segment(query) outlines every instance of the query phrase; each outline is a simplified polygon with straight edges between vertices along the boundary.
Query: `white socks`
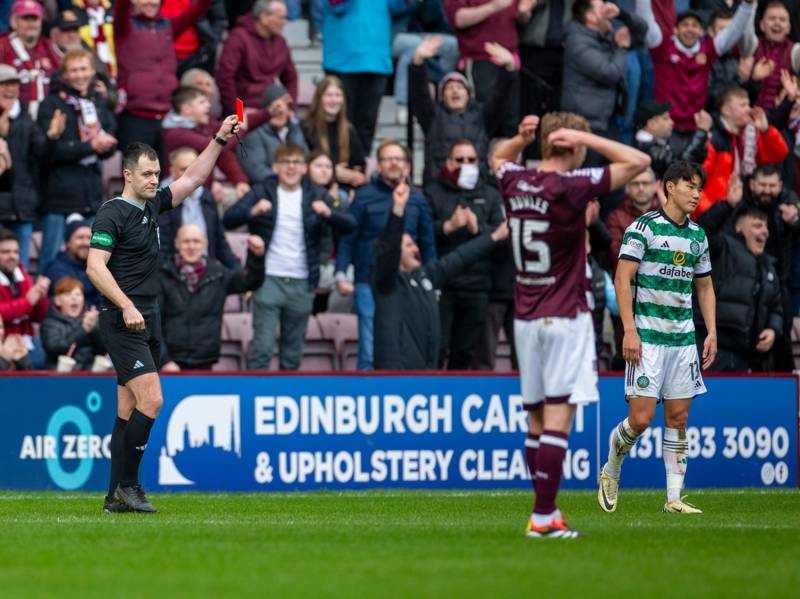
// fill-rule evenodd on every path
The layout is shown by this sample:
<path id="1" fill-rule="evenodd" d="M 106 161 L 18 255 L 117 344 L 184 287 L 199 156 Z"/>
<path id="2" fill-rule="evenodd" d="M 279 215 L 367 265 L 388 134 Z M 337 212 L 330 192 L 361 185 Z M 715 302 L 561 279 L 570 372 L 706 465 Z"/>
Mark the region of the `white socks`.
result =
<path id="1" fill-rule="evenodd" d="M 663 441 L 663 457 L 666 470 L 667 492 L 667 501 L 670 502 L 679 500 L 681 491 L 683 487 L 687 464 L 687 457 L 688 443 L 685 429 L 669 428 L 665 427 Z"/>
<path id="2" fill-rule="evenodd" d="M 622 462 L 633 446 L 634 446 L 639 435 L 631 428 L 628 418 L 626 418 L 619 423 L 614 432 L 610 446 L 608 458 L 605 468 L 605 473 L 613 477 L 619 477 Z"/>

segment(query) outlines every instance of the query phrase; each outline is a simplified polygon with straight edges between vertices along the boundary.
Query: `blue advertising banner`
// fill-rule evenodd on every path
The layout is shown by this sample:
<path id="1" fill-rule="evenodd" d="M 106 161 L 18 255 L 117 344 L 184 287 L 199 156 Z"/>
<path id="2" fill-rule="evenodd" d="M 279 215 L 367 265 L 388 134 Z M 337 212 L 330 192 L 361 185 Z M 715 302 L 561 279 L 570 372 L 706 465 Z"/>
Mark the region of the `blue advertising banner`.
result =
<path id="1" fill-rule="evenodd" d="M 317 489 L 416 488 L 526 488 L 530 485 L 523 445 L 527 426 L 516 376 L 381 376 L 227 375 L 223 376 L 162 376 L 165 405 L 153 429 L 142 467 L 143 483 L 150 490 L 288 491 Z M 102 490 L 107 484 L 110 432 L 116 413 L 116 387 L 114 377 L 77 376 L 11 377 L 0 377 L 0 489 L 29 489 Z M 690 418 L 688 487 L 797 486 L 797 380 L 793 378 L 709 378 L 709 394 L 695 401 Z M 609 432 L 626 413 L 621 377 L 600 377 L 601 402 L 578 409 L 564 466 L 564 488 L 594 488 L 599 468 L 606 456 Z M 660 409 L 653 426 L 639 441 L 624 465 L 624 487 L 663 487 L 664 472 L 661 451 L 663 429 Z"/>

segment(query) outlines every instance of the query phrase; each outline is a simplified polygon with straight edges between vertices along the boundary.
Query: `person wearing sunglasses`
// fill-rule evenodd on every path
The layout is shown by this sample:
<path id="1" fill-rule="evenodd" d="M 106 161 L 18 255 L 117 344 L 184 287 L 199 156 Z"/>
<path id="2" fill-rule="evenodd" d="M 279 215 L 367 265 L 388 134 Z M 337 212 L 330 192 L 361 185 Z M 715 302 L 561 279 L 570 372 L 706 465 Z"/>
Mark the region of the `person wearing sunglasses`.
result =
<path id="1" fill-rule="evenodd" d="M 497 189 L 487 181 L 479 166 L 479 159 L 475 145 L 470 140 L 462 139 L 454 142 L 449 149 L 448 156 L 435 181 L 424 188 L 432 213 L 438 256 L 445 256 L 482 234 L 494 230 L 504 219 L 501 197 Z M 454 370 L 465 370 L 471 367 L 477 343 L 486 321 L 491 281 L 491 255 L 487 252 L 459 275 L 449 279 L 443 288 L 439 303 L 441 331 L 439 366 Z"/>

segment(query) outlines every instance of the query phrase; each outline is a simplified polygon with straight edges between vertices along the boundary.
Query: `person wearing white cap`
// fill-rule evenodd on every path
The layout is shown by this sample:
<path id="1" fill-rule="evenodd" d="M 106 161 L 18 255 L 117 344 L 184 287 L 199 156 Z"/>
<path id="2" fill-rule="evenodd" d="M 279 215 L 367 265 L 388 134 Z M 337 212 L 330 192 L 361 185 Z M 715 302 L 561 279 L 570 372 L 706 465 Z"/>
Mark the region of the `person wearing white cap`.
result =
<path id="1" fill-rule="evenodd" d="M 17 236 L 20 246 L 20 262 L 28 268 L 30 243 L 39 199 L 37 180 L 39 163 L 46 150 L 45 134 L 22 108 L 20 100 L 20 76 L 14 67 L 0 63 L 0 142 L 6 146 L 8 162 L 6 169 L 0 176 L 0 226 L 12 230 Z M 64 114 L 59 111 L 50 122 L 47 134 L 52 140 L 58 138 L 63 130 L 65 122 Z"/>
<path id="2" fill-rule="evenodd" d="M 18 0 L 12 5 L 10 23 L 13 33 L 0 39 L 0 62 L 13 66 L 19 72 L 20 84 L 20 100 L 27 108 L 31 115 L 35 118 L 39 105 L 48 94 L 51 75 L 58 69 L 59 59 L 51 41 L 41 35 L 43 11 L 42 5 L 34 0 Z"/>

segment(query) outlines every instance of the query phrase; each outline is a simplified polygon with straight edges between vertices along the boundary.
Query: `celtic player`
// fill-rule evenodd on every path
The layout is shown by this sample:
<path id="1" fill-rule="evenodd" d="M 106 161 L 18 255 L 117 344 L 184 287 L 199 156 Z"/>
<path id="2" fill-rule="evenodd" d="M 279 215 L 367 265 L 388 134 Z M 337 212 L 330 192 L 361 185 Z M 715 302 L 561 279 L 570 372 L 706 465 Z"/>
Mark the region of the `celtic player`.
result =
<path id="1" fill-rule="evenodd" d="M 708 331 L 703 347 L 703 370 L 711 365 L 716 355 L 715 295 L 712 284 L 708 243 L 703 229 L 688 218 L 698 205 L 705 179 L 704 169 L 693 163 L 679 161 L 670 165 L 663 178 L 667 199 L 662 209 L 643 214 L 629 226 L 623 237 L 615 280 L 616 295 L 624 329 L 623 356 L 626 361 L 625 391 L 629 414 L 612 432 L 608 460 L 601 470 L 598 500 L 603 511 L 612 512 L 616 509 L 621 464 L 624 458 L 652 421 L 657 403 L 664 399 L 663 457 L 666 469 L 667 496 L 663 511 L 677 513 L 702 513 L 699 509 L 683 501 L 681 497 L 687 462 L 686 428 L 690 406 L 694 397 L 705 392 L 695 339 L 692 305 L 692 283 L 696 287 L 698 303 Z"/>

